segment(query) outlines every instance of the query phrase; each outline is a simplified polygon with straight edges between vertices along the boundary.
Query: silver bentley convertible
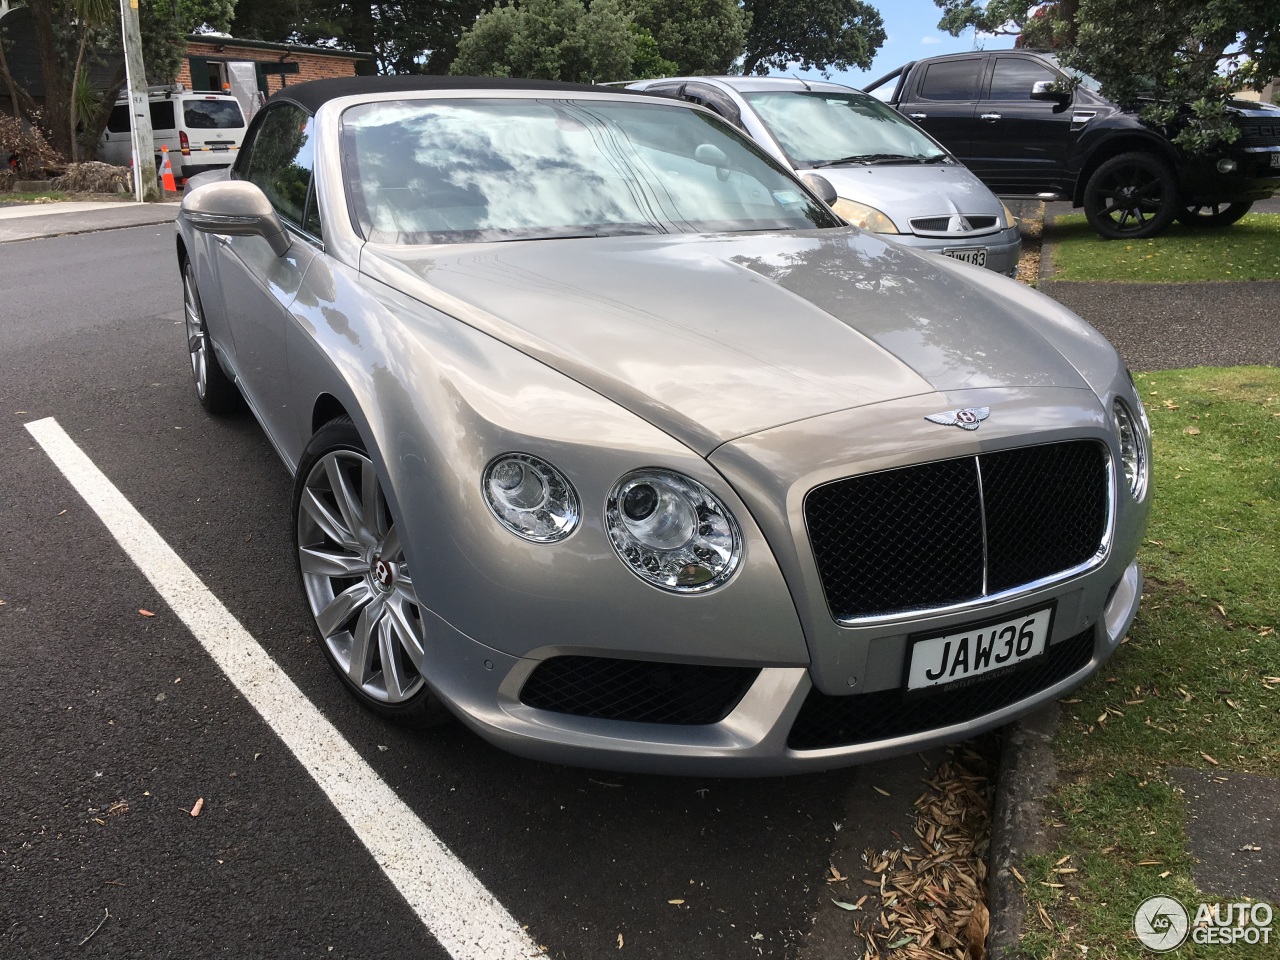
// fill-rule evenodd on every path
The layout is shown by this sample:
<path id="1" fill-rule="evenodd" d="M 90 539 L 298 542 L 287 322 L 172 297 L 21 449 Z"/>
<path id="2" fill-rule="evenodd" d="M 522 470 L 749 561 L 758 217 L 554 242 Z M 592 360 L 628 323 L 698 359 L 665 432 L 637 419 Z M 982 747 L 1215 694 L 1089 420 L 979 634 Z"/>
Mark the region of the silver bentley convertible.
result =
<path id="1" fill-rule="evenodd" d="M 844 224 L 821 200 L 822 182 L 803 183 L 706 109 L 626 91 L 545 83 L 420 77 L 320 81 L 287 87 L 257 113 L 231 171 L 196 177 L 183 200 L 177 238 L 191 367 L 199 400 L 213 414 L 247 403 L 296 481 L 291 521 L 302 590 L 329 663 L 356 698 L 386 716 L 424 724 L 452 715 L 503 749 L 556 762 L 667 773 L 770 774 L 838 767 L 964 737 L 1004 723 L 1085 681 L 1114 651 L 1135 615 L 1142 581 L 1134 559 L 1148 515 L 1149 428 L 1128 372 L 1107 340 L 1053 301 L 986 270 L 918 253 Z"/>

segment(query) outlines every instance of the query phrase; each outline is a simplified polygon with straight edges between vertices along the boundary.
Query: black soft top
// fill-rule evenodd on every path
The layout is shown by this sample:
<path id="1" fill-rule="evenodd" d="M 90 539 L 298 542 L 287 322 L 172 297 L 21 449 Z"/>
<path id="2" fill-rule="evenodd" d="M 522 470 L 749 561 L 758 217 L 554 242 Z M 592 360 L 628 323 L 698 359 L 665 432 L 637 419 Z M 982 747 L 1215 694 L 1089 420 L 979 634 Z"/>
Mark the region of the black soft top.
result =
<path id="1" fill-rule="evenodd" d="M 459 91 L 466 90 L 508 92 L 529 90 L 554 92 L 560 94 L 587 93 L 634 93 L 619 88 L 541 80 L 423 75 L 371 76 L 323 79 L 287 86 L 270 97 L 267 102 L 291 101 L 313 115 L 325 102 L 352 95 L 429 91 Z"/>

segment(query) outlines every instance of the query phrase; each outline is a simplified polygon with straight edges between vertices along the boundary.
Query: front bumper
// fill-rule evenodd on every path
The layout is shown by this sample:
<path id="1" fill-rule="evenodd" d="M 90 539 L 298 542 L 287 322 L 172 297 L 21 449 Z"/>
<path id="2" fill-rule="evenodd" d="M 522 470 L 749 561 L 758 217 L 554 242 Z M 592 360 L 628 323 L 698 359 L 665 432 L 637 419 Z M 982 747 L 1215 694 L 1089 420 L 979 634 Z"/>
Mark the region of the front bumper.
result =
<path id="1" fill-rule="evenodd" d="M 1015 276 L 1021 252 L 1022 240 L 1016 225 L 997 232 L 978 235 L 965 235 L 942 239 L 935 237 L 925 237 L 912 234 L 888 235 L 876 235 L 917 250 L 944 255 L 946 251 L 981 248 L 986 250 L 986 268 L 1007 276 Z"/>
<path id="2" fill-rule="evenodd" d="M 1184 202 L 1191 204 L 1250 202 L 1267 199 L 1280 191 L 1280 166 L 1273 166 L 1272 158 L 1280 154 L 1280 146 L 1270 147 L 1245 147 L 1232 150 L 1225 157 L 1237 162 L 1237 169 L 1230 173 L 1221 173 L 1216 169 L 1217 158 L 1197 159 L 1188 163 L 1181 171 L 1181 191 Z"/>
<path id="3" fill-rule="evenodd" d="M 1136 562 L 1128 564 L 1096 623 L 1083 611 L 1075 621 L 1059 616 L 1048 656 L 1078 637 L 1077 625 L 1093 633 L 1088 658 L 1050 684 L 1023 696 L 1012 694 L 985 711 L 958 721 L 887 738 L 821 749 L 794 749 L 788 742 L 813 688 L 807 669 L 796 667 L 765 668 L 729 715 L 718 723 L 686 726 L 610 721 L 534 709 L 520 701 L 521 687 L 541 661 L 538 657 L 514 659 L 476 642 L 449 628 L 438 633 L 439 653 L 456 663 L 470 663 L 474 669 L 453 672 L 449 687 L 441 691 L 465 724 L 485 739 L 510 752 L 538 760 L 604 769 L 675 775 L 756 776 L 818 771 L 863 763 L 972 737 L 1011 721 L 1077 687 L 1097 671 L 1119 645 L 1137 612 L 1142 582 Z M 1058 597 L 1060 604 L 1083 585 L 1072 583 L 1019 600 L 1017 607 Z"/>

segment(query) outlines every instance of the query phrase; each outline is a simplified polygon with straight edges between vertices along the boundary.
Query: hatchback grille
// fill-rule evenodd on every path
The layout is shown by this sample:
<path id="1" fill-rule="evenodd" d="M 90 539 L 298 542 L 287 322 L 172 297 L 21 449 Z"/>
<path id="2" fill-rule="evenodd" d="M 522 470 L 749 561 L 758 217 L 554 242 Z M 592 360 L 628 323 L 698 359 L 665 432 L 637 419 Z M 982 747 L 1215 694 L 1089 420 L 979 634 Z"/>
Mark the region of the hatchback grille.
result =
<path id="1" fill-rule="evenodd" d="M 717 723 L 736 706 L 759 674 L 758 668 L 694 665 L 583 656 L 561 656 L 544 660 L 527 679 L 519 695 L 522 702 L 531 707 L 579 716 L 614 720 L 687 725 Z"/>
<path id="2" fill-rule="evenodd" d="M 918 218 L 910 221 L 913 231 L 927 233 L 948 233 L 952 218 L 949 215 L 940 217 Z M 991 229 L 996 226 L 997 220 L 995 216 L 985 215 L 981 216 L 971 216 L 964 218 L 969 226 L 968 230 L 960 230 L 956 233 L 965 233 Z"/>
<path id="3" fill-rule="evenodd" d="M 831 696 L 812 689 L 808 695 L 789 734 L 788 745 L 792 750 L 812 750 L 865 743 L 909 735 L 971 721 L 1006 707 L 1062 681 L 1091 662 L 1094 646 L 1093 627 L 1050 647 L 1045 655 L 993 678 L 978 678 L 962 688 L 909 698 L 901 688 L 856 695 Z"/>
<path id="4" fill-rule="evenodd" d="M 842 621 L 948 606 L 1000 593 L 1076 569 L 1100 555 L 1109 523 L 1109 461 L 1104 447 L 1095 441 L 1071 441 L 953 459 L 843 479 L 812 489 L 805 499 L 805 519 L 831 616 Z"/>

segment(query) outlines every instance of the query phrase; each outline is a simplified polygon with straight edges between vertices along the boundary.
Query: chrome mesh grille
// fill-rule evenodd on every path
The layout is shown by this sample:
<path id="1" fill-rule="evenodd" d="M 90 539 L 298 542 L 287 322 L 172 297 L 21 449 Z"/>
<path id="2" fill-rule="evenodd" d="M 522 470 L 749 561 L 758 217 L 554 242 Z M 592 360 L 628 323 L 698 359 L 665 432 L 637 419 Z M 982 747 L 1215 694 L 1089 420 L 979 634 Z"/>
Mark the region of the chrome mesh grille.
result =
<path id="1" fill-rule="evenodd" d="M 1109 523 L 1109 461 L 1104 447 L 1095 441 L 1071 441 L 936 462 L 838 480 L 811 490 L 804 501 L 807 529 L 830 612 L 839 621 L 947 606 L 1006 591 L 1076 568 L 1099 554 Z"/>

